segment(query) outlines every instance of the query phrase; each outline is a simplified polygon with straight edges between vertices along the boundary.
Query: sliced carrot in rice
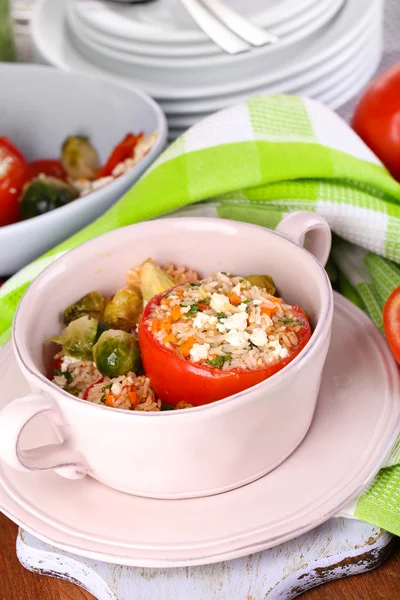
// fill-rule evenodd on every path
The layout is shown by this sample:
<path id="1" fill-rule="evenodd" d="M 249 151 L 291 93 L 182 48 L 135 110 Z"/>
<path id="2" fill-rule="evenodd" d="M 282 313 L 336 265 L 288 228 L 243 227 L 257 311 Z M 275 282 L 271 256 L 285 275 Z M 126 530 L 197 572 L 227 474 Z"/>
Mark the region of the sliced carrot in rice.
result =
<path id="1" fill-rule="evenodd" d="M 112 394 L 107 394 L 106 397 L 106 404 L 109 406 L 114 406 L 114 403 L 118 400 L 120 396 L 115 396 Z"/>
<path id="2" fill-rule="evenodd" d="M 134 408 L 139 404 L 139 398 L 137 393 L 136 390 L 130 389 L 132 390 L 128 391 L 128 397 L 131 404 L 131 407 Z"/>
<path id="3" fill-rule="evenodd" d="M 279 310 L 279 306 L 273 307 L 273 308 L 262 306 L 261 311 L 261 315 L 267 315 L 270 317 L 271 315 Z"/>
<path id="4" fill-rule="evenodd" d="M 188 357 L 193 346 L 197 343 L 195 337 L 191 337 L 180 347 L 180 351 L 183 357 L 187 358 Z"/>
<path id="5" fill-rule="evenodd" d="M 234 306 L 238 306 L 242 302 L 240 297 L 234 292 L 231 292 L 228 297 L 229 298 L 229 302 Z"/>
<path id="6" fill-rule="evenodd" d="M 161 327 L 161 323 L 159 319 L 153 319 L 151 325 L 153 334 L 159 332 Z"/>
<path id="7" fill-rule="evenodd" d="M 162 318 L 160 322 L 160 329 L 166 332 L 167 333 L 169 333 L 171 329 L 171 322 L 169 318 Z"/>
<path id="8" fill-rule="evenodd" d="M 171 310 L 171 313 L 170 317 L 172 321 L 178 321 L 181 315 L 181 309 L 178 305 Z"/>
<path id="9" fill-rule="evenodd" d="M 270 300 L 279 304 L 283 303 L 282 302 L 282 299 L 274 296 L 270 296 L 269 295 L 268 300 Z"/>
<path id="10" fill-rule="evenodd" d="M 166 336 L 163 338 L 163 342 L 164 344 L 169 343 L 177 343 L 178 340 L 174 334 L 170 333 L 170 334 Z"/>

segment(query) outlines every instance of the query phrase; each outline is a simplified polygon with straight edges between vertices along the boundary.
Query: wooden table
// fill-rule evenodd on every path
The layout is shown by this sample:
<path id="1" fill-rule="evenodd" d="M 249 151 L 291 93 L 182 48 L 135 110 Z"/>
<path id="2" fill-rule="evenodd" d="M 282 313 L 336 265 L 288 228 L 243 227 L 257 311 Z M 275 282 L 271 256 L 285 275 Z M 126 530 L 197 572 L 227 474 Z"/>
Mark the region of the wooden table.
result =
<path id="1" fill-rule="evenodd" d="M 34 574 L 24 569 L 18 561 L 15 551 L 15 544 L 18 530 L 17 526 L 0 513 L 0 600 L 93 600 L 92 596 L 80 588 L 70 583 Z M 400 600 L 400 541 L 396 540 L 395 546 L 389 558 L 378 569 L 357 576 L 331 582 L 307 592 L 301 596 L 305 600 Z M 260 600 L 250 597 L 243 600 Z"/>

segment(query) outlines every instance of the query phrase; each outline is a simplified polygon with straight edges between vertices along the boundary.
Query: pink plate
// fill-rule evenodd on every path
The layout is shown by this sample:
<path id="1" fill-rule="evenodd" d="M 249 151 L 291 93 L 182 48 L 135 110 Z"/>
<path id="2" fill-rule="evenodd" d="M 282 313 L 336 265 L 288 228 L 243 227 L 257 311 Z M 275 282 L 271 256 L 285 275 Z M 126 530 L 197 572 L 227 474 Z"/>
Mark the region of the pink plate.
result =
<path id="1" fill-rule="evenodd" d="M 126 565 L 154 567 L 199 565 L 232 559 L 275 546 L 310 530 L 333 516 L 365 487 L 379 469 L 395 439 L 400 421 L 400 402 L 398 369 L 381 334 L 362 312 L 336 293 L 331 345 L 323 376 L 316 414 L 308 434 L 297 450 L 281 465 L 262 479 L 236 490 L 210 497 L 182 500 L 154 500 L 127 495 L 107 487 L 88 477 L 80 480 L 68 480 L 50 472 L 21 473 L 0 463 L 0 505 L 4 513 L 36 536 L 56 546 L 90 558 Z M 16 397 L 28 392 L 9 344 L 0 353 L 0 409 Z M 28 447 L 54 442 L 48 425 L 38 417 L 30 424 L 24 444 Z"/>

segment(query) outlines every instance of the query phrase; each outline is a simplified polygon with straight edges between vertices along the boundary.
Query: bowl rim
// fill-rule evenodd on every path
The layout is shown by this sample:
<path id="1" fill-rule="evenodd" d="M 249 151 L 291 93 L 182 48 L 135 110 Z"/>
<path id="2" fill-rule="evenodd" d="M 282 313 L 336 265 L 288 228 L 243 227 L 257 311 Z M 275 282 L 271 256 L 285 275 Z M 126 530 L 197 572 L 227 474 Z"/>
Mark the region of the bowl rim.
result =
<path id="1" fill-rule="evenodd" d="M 86 195 L 79 197 L 65 205 L 43 214 L 24 220 L 0 227 L 0 237 L 4 231 L 9 235 L 26 232 L 31 223 L 44 223 L 46 219 L 50 220 L 52 215 L 56 213 L 67 218 L 70 213 L 74 212 L 76 206 L 82 206 L 81 201 L 88 207 L 96 204 L 98 199 L 97 193 L 107 191 L 111 194 L 116 193 L 128 184 L 129 180 L 136 175 L 140 176 L 146 169 L 150 167 L 165 147 L 168 136 L 168 126 L 166 116 L 159 104 L 145 92 L 126 82 L 107 76 L 62 71 L 52 66 L 45 65 L 18 63 L 0 63 L 0 76 L 5 72 L 20 71 L 24 77 L 24 72 L 32 72 L 47 73 L 52 77 L 71 78 L 85 80 L 85 84 L 91 80 L 120 89 L 144 100 L 152 109 L 156 117 L 157 125 L 155 129 L 158 133 L 155 143 L 147 154 L 131 169 L 106 185 Z"/>
<path id="2" fill-rule="evenodd" d="M 119 418 L 127 415 L 131 418 L 171 418 L 181 416 L 195 415 L 201 411 L 213 410 L 218 407 L 223 407 L 233 401 L 245 398 L 249 390 L 266 388 L 266 393 L 279 386 L 281 381 L 294 371 L 300 369 L 308 359 L 310 355 L 315 353 L 324 342 L 331 329 L 334 303 L 332 287 L 327 273 L 315 256 L 294 241 L 282 234 L 258 225 L 226 219 L 211 217 L 188 217 L 182 218 L 162 218 L 136 223 L 104 233 L 81 244 L 59 256 L 39 274 L 26 291 L 21 299 L 14 316 L 12 327 L 12 337 L 13 345 L 18 361 L 29 374 L 43 386 L 60 394 L 65 398 L 76 401 L 87 407 L 105 410 Z M 121 230 L 150 228 L 153 222 L 176 226 L 183 226 L 185 222 L 194 225 L 202 223 L 221 226 L 228 224 L 250 232 L 255 229 L 263 231 L 265 235 L 272 235 L 280 238 L 290 245 L 295 246 L 298 251 L 306 253 L 313 262 L 320 275 L 321 282 L 325 287 L 325 300 L 321 304 L 321 313 L 319 319 L 310 339 L 301 352 L 285 367 L 267 379 L 242 391 L 211 403 L 191 408 L 190 410 L 177 410 L 153 412 L 131 411 L 90 403 L 83 399 L 75 397 L 56 385 L 34 366 L 27 344 L 22 344 L 22 351 L 20 347 L 21 340 L 18 331 L 18 317 L 34 290 L 47 278 L 54 268 L 64 260 L 72 261 L 72 256 L 78 255 L 82 247 L 94 244 L 100 239 L 112 238 Z"/>

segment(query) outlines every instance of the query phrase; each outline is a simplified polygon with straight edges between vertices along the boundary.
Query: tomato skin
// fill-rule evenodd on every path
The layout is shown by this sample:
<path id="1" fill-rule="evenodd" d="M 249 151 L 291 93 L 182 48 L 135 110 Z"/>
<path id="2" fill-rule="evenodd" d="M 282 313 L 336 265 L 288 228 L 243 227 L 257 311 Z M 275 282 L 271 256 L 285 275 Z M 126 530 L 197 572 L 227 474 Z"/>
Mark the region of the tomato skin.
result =
<path id="1" fill-rule="evenodd" d="M 6 160 L 8 164 L 4 168 L 0 170 L 0 226 L 8 225 L 18 221 L 20 217 L 18 207 L 18 200 L 23 187 L 32 177 L 32 173 L 29 165 L 21 157 L 22 155 L 18 150 L 16 155 L 11 148 L 12 144 L 5 138 L 1 138 L 3 142 L 0 141 L 0 164 Z"/>
<path id="2" fill-rule="evenodd" d="M 153 307 L 161 302 L 168 291 L 154 297 L 146 306 L 139 323 L 139 344 L 144 371 L 150 379 L 152 387 L 159 398 L 166 403 L 175 407 L 179 401 L 189 402 L 194 406 L 201 406 L 230 396 L 246 389 L 263 381 L 279 371 L 294 359 L 304 347 L 311 337 L 311 326 L 297 306 L 293 310 L 294 316 L 302 320 L 304 325 L 297 334 L 299 343 L 295 351 L 286 358 L 279 361 L 274 365 L 254 371 L 246 371 L 239 369 L 225 371 L 205 365 L 197 365 L 189 362 L 179 356 L 156 340 L 145 324 Z"/>
<path id="3" fill-rule="evenodd" d="M 2 136 L 4 137 L 0 137 L 0 146 L 2 146 L 7 149 L 15 156 L 23 162 L 25 163 L 27 162 L 24 156 L 20 150 L 13 144 L 9 138 Z"/>
<path id="4" fill-rule="evenodd" d="M 67 182 L 67 174 L 63 166 L 60 161 L 56 160 L 48 159 L 42 159 L 31 162 L 30 165 L 34 178 L 42 174 L 50 177 L 54 177 L 62 180 Z"/>
<path id="5" fill-rule="evenodd" d="M 106 162 L 106 163 L 102 168 L 98 176 L 99 178 L 108 176 L 112 175 L 114 168 L 121 162 L 129 158 L 133 157 L 134 149 L 138 142 L 143 136 L 143 133 L 136 134 L 128 133 L 122 141 L 114 148 Z"/>
<path id="6" fill-rule="evenodd" d="M 400 287 L 397 287 L 391 294 L 386 301 L 383 310 L 383 321 L 385 334 L 390 348 L 395 359 L 400 365 Z"/>
<path id="7" fill-rule="evenodd" d="M 361 98 L 355 110 L 352 121 L 352 127 L 363 140 L 380 159 L 396 180 L 400 181 L 400 62 L 375 79 Z"/>

